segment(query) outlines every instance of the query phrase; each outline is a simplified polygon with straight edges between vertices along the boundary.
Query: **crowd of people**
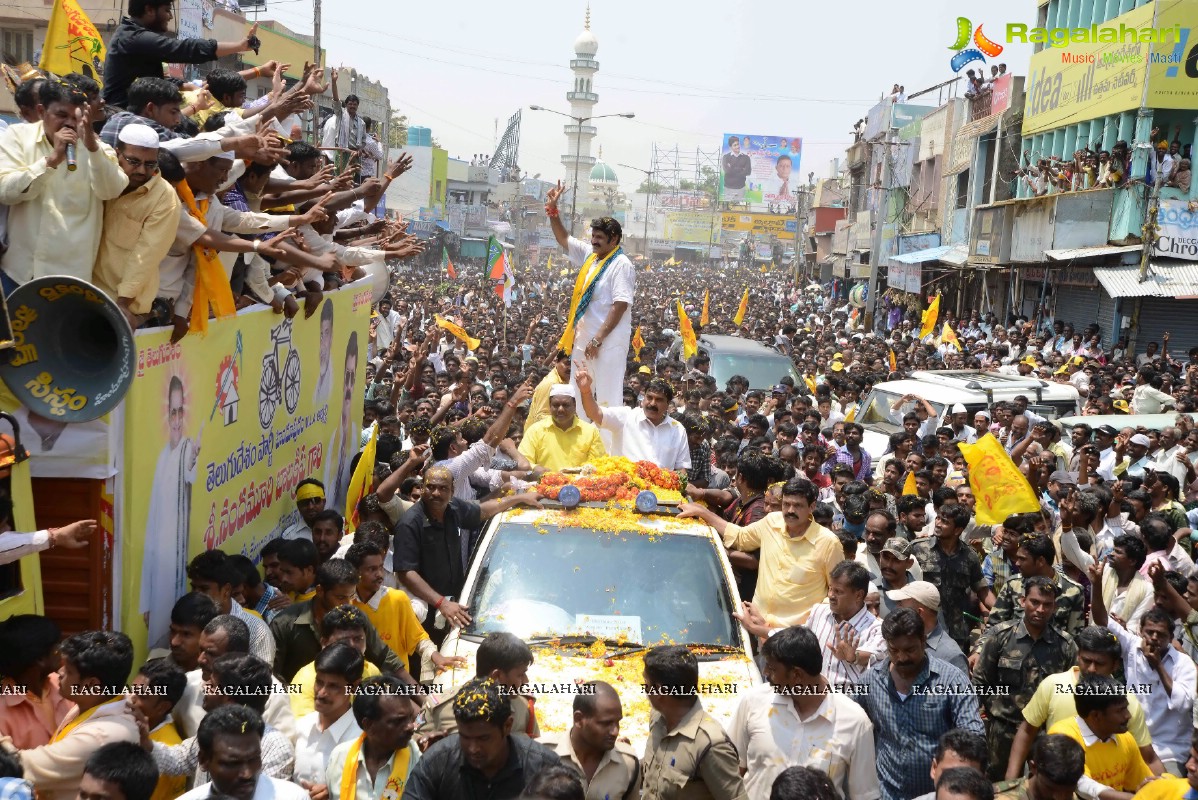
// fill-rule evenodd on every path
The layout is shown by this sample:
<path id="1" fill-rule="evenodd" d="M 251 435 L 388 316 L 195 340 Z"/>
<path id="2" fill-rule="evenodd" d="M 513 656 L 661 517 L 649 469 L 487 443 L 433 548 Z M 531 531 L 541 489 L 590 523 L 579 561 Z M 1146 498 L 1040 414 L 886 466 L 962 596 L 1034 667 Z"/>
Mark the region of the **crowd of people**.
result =
<path id="1" fill-rule="evenodd" d="M 1109 152 L 1096 143 L 1076 150 L 1068 161 L 1057 157 L 1039 158 L 1033 166 L 1030 152 L 1024 152 L 1024 164 L 1015 172 L 1035 196 L 1096 188 L 1120 187 L 1126 184 L 1131 163 L 1127 141 L 1118 140 Z M 1145 182 L 1188 193 L 1192 183 L 1191 144 L 1182 144 L 1180 140 L 1181 127 L 1177 126 L 1172 141 L 1156 138 L 1163 135 L 1158 129 L 1153 129 L 1151 137 L 1156 144 L 1150 157 Z"/>
<path id="2" fill-rule="evenodd" d="M 421 251 L 402 226 L 375 217 L 382 190 L 409 165 L 402 157 L 378 177 L 367 166 L 380 158 L 352 95 L 321 135 L 346 157 L 335 164 L 302 137 L 296 117 L 326 88 L 319 67 L 285 90 L 279 63 L 249 71 L 275 79 L 276 91 L 246 106 L 244 74 L 214 69 L 203 87 L 184 87 L 161 76 L 161 61 L 205 62 L 255 45 L 164 37 L 170 3 L 133 0 L 111 44 L 103 91 L 85 76 L 26 76 L 17 93 L 26 121 L 0 133 L 0 201 L 9 218 L 1 266 L 5 292 L 44 274 L 76 274 L 108 292 L 136 325 L 172 325 L 177 338 L 244 304 L 269 302 L 278 313 L 317 312 L 326 293 L 386 262 L 392 286 L 372 315 L 360 442 L 376 441 L 374 482 L 355 508 L 345 508 L 346 487 L 306 477 L 293 495 L 299 520 L 252 558 L 214 548 L 187 564 L 190 591 L 173 600 L 169 632 L 139 664 L 127 634 L 106 629 L 67 636 L 46 616 L 19 615 L 0 622 L 0 795 L 47 800 L 434 800 L 469 798 L 846 800 L 1192 798 L 1198 791 L 1198 580 L 1190 534 L 1198 522 L 1198 345 L 1179 355 L 1167 334 L 1138 353 L 1088 320 L 1006 318 L 974 311 L 927 320 L 896 302 L 869 320 L 839 285 L 793 285 L 792 274 L 745 263 L 636 265 L 623 251 L 619 221 L 593 220 L 587 241 L 569 235 L 550 191 L 544 213 L 569 266 L 519 262 L 509 304 L 480 265 L 459 264 L 458 275 L 405 258 Z M 527 675 L 538 651 L 511 633 L 490 633 L 478 644 L 472 680 L 437 691 L 439 675 L 466 662 L 438 650 L 450 631 L 472 623 L 462 589 L 486 521 L 517 506 L 540 506 L 536 483 L 545 473 L 581 468 L 607 455 L 648 462 L 686 477 L 680 517 L 708 524 L 724 544 L 742 602 L 734 614 L 749 634 L 764 683 L 741 691 L 732 719 L 719 721 L 702 706 L 696 648 L 670 642 L 643 642 L 643 686 L 592 681 L 574 696 L 571 728 L 543 736 Z M 907 393 L 883 410 L 895 428 L 882 452 L 865 448 L 862 404 L 876 385 L 921 370 L 990 370 L 1069 386 L 1081 415 L 1177 414 L 1169 426 L 1059 425 L 1021 396 L 969 408 Z M 1037 500 L 995 524 L 961 447 L 993 435 Z M 762 386 L 735 372 L 717 377 L 703 335 L 736 335 L 782 354 L 783 369 Z M 80 547 L 93 526 L 85 522 L 52 532 L 0 535 L 0 561 L 52 546 Z M 646 693 L 652 710 L 643 750 L 619 735 L 631 692 Z"/>
<path id="3" fill-rule="evenodd" d="M 313 97 L 329 91 L 322 68 L 305 65 L 302 76 L 288 89 L 284 76 L 292 66 L 274 61 L 242 72 L 213 68 L 199 86 L 163 77 L 161 62 L 201 63 L 259 46 L 253 31 L 240 43 L 166 36 L 172 6 L 156 0 L 132 0 L 109 46 L 103 89 L 92 76 L 76 73 L 60 76 L 26 70 L 14 92 L 22 121 L 0 132 L 0 202 L 5 218 L 0 279 L 6 293 L 42 276 L 67 275 L 95 284 L 120 306 L 132 326 L 172 326 L 176 342 L 194 328 L 204 329 L 210 316 L 225 317 L 250 304 L 265 303 L 292 317 L 304 302 L 308 316 L 316 310 L 325 292 L 361 275 L 365 266 L 420 253 L 420 245 L 401 224 L 383 219 L 379 206 L 388 185 L 411 165 L 410 158 L 398 158 L 380 175 L 381 147 L 358 112 L 359 98 L 350 94 L 324 127 L 325 151 L 303 139 L 299 115 L 313 108 Z M 257 100 L 247 101 L 247 79 L 270 77 L 274 88 Z M 329 74 L 336 99 L 336 70 Z M 340 154 L 338 169 L 329 159 Z"/>

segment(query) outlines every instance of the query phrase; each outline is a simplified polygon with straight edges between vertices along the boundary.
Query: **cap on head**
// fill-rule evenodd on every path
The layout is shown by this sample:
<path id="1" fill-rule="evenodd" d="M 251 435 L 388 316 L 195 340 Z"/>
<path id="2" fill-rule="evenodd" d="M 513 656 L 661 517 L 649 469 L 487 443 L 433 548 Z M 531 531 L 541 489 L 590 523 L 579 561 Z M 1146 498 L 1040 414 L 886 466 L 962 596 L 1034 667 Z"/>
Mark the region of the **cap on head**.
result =
<path id="1" fill-rule="evenodd" d="M 157 149 L 160 145 L 160 140 L 157 134 L 150 126 L 135 123 L 126 125 L 118 133 L 118 141 L 133 146 Z"/>
<path id="2" fill-rule="evenodd" d="M 940 594 L 936 586 L 926 581 L 914 581 L 900 589 L 887 591 L 886 595 L 889 599 L 896 602 L 907 599 L 913 600 L 931 611 L 938 611 L 940 604 Z"/>

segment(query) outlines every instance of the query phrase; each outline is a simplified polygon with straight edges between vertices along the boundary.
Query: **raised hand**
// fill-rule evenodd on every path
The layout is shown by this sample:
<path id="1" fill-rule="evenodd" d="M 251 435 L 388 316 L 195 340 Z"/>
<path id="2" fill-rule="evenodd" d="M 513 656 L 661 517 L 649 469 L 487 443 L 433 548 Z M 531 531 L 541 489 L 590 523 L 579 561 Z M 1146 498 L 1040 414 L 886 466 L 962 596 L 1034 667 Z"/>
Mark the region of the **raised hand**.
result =
<path id="1" fill-rule="evenodd" d="M 546 209 L 557 209 L 559 200 L 564 192 L 564 188 L 560 180 L 557 184 L 549 190 L 546 196 Z"/>

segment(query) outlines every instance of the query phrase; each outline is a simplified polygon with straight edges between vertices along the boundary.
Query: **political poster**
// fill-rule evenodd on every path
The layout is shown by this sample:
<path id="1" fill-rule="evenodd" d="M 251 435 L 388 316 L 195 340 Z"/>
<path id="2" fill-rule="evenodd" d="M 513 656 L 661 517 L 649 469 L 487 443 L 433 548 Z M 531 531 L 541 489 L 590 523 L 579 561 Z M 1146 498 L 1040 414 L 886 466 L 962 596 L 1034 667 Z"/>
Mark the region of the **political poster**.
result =
<path id="1" fill-rule="evenodd" d="M 162 644 L 169 631 L 169 616 L 175 599 L 187 591 L 186 564 L 198 553 L 215 548 L 256 558 L 261 548 L 299 518 L 293 498 L 297 482 L 313 476 L 325 484 L 328 508 L 344 509 L 352 458 L 359 451 L 371 290 L 365 281 L 328 294 L 313 316 L 289 318 L 258 306 L 230 319 L 212 321 L 205 336 L 190 335 L 173 345 L 166 329 L 138 332 L 136 376 L 124 404 L 123 457 L 119 491 L 117 533 L 119 545 L 121 626 L 141 652 Z"/>
<path id="2" fill-rule="evenodd" d="M 746 135 L 733 133 L 724 135 L 721 147 L 721 170 L 720 199 L 726 202 L 758 205 L 794 203 L 794 193 L 799 187 L 798 181 L 802 141 L 800 137 Z"/>

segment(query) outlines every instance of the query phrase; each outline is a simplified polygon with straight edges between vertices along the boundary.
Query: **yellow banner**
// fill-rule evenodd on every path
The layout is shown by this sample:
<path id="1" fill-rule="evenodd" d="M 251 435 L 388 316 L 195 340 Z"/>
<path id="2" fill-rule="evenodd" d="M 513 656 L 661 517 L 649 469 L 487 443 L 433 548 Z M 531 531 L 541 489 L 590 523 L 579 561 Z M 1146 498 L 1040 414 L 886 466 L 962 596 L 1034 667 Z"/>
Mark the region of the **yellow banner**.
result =
<path id="1" fill-rule="evenodd" d="M 1149 63 L 1181 51 L 1177 40 L 1153 44 L 1137 32 L 1150 28 L 1159 29 L 1177 24 L 1193 27 L 1194 3 L 1182 2 L 1165 10 L 1166 4 L 1150 2 L 1100 25 L 1075 30 L 1090 41 L 1079 41 L 1082 36 L 1072 36 L 1060 46 L 1048 46 L 1032 56 L 1027 80 L 1023 127 L 1024 136 L 1137 108 L 1145 101 L 1145 83 L 1150 71 L 1158 85 L 1148 94 L 1147 107 L 1197 108 L 1198 88 L 1189 85 L 1198 82 L 1185 76 L 1185 63 Z M 1166 92 L 1189 103 L 1155 102 L 1154 97 L 1165 99 Z M 1161 19 L 1154 22 L 1154 9 L 1161 9 Z M 1171 69 L 1173 77 L 1165 77 Z M 1123 33 L 1133 30 L 1138 34 Z"/>
<path id="2" fill-rule="evenodd" d="M 678 211 L 665 213 L 663 233 L 663 238 L 669 241 L 706 244 L 719 242 L 721 229 L 714 215 L 709 212 L 699 212 Z"/>
<path id="3" fill-rule="evenodd" d="M 261 548 L 299 518 L 293 496 L 297 482 L 312 476 L 326 485 L 327 507 L 345 510 L 352 458 L 360 449 L 363 389 L 371 290 L 360 284 L 329 294 L 313 317 L 288 320 L 266 308 L 246 311 L 229 320 L 212 320 L 205 338 L 186 336 L 177 346 L 169 343 L 169 330 L 140 333 L 135 339 L 138 353 L 136 378 L 126 399 L 118 538 L 121 570 L 121 627 L 133 640 L 140 653 L 161 643 L 169 628 L 169 616 L 175 600 L 187 591 L 185 567 L 193 555 L 215 548 L 256 558 Z"/>
<path id="4" fill-rule="evenodd" d="M 921 339 L 930 334 L 934 330 L 938 315 L 940 300 L 939 292 L 933 299 L 928 308 L 922 314 L 922 318 L 921 329 L 919 335 Z"/>
<path id="5" fill-rule="evenodd" d="M 762 213 L 739 213 L 730 212 L 721 214 L 720 227 L 725 231 L 750 232 L 763 235 L 776 234 L 779 240 L 791 240 L 795 238 L 796 221 L 794 215 L 774 215 Z"/>
<path id="6" fill-rule="evenodd" d="M 39 65 L 41 69 L 62 76 L 72 72 L 78 72 L 90 76 L 102 84 L 106 50 L 102 37 L 76 0 L 55 0 L 48 25 Z"/>
<path id="7" fill-rule="evenodd" d="M 480 340 L 472 337 L 459 325 L 439 315 L 434 315 L 434 321 L 437 326 L 448 332 L 467 345 L 470 350 L 474 350 L 478 348 L 480 344 Z"/>
<path id="8" fill-rule="evenodd" d="M 683 344 L 683 353 L 684 359 L 690 359 L 697 351 L 697 343 L 693 327 L 680 299 L 676 300 L 679 323 L 679 331 Z"/>
<path id="9" fill-rule="evenodd" d="M 1179 26 L 1190 33 L 1184 44 L 1174 43 L 1159 43 L 1152 46 L 1152 55 L 1149 67 L 1149 88 L 1146 105 L 1151 108 L 1178 109 L 1198 109 L 1198 39 L 1198 2 L 1187 0 L 1187 2 L 1167 3 L 1158 3 L 1159 11 L 1155 25 L 1160 28 Z"/>
<path id="10" fill-rule="evenodd" d="M 976 499 L 975 514 L 979 524 L 988 525 L 1002 524 L 1010 514 L 1034 512 L 1040 509 L 1039 500 L 1027 480 L 999 442 L 992 434 L 987 433 L 971 445 L 962 443 L 960 449 L 968 465 L 970 485 Z"/>

